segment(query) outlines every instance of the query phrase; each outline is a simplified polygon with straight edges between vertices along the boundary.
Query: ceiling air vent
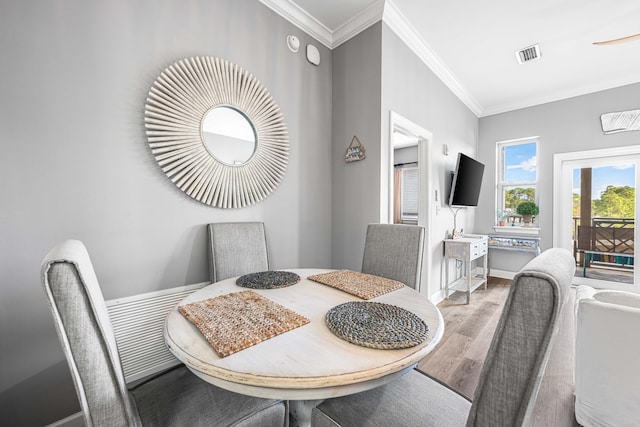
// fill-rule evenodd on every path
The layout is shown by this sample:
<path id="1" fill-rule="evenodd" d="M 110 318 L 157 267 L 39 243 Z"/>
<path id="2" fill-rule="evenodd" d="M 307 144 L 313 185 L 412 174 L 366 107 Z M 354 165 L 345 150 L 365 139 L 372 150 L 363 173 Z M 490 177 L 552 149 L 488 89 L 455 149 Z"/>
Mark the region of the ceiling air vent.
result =
<path id="1" fill-rule="evenodd" d="M 532 61 L 537 59 L 541 57 L 539 45 L 536 44 L 515 52 L 518 62 L 521 64 Z"/>

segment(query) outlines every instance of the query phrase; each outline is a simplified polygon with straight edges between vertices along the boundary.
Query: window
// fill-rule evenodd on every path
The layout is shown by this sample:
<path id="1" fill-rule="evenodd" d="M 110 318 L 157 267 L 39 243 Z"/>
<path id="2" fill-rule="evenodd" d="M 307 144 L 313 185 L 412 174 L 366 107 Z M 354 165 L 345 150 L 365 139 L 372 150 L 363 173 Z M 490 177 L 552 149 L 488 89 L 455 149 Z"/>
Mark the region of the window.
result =
<path id="1" fill-rule="evenodd" d="M 537 203 L 537 139 L 522 140 L 499 143 L 497 145 L 498 166 L 497 189 L 497 205 L 498 221 L 503 220 L 509 222 L 520 222 L 520 218 L 516 211 L 518 205 L 524 201 L 529 201 Z"/>
<path id="2" fill-rule="evenodd" d="M 417 222 L 418 218 L 418 167 L 405 167 L 402 169 L 401 214 L 401 218 L 403 222 Z"/>
<path id="3" fill-rule="evenodd" d="M 411 164 L 396 165 L 394 171 L 394 204 L 393 219 L 395 224 L 418 224 L 418 206 L 419 184 L 419 170 L 416 163 L 409 163 Z"/>

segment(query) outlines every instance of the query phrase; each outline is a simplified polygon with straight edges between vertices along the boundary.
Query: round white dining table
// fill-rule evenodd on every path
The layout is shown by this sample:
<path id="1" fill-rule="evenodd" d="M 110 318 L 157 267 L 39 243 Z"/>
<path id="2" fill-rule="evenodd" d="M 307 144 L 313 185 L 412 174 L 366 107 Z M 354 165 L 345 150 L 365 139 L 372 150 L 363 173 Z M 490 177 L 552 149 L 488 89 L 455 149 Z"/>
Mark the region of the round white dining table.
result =
<path id="1" fill-rule="evenodd" d="M 309 319 L 309 323 L 225 357 L 220 357 L 198 329 L 175 308 L 168 315 L 165 325 L 165 340 L 170 351 L 196 375 L 209 383 L 234 392 L 257 397 L 289 400 L 294 424 L 308 425 L 311 407 L 324 399 L 361 392 L 384 384 L 409 371 L 437 345 L 444 333 L 444 323 L 440 311 L 428 298 L 411 288 L 405 287 L 369 300 L 393 305 L 408 310 L 422 319 L 429 328 L 428 338 L 420 344 L 410 348 L 389 350 L 369 348 L 347 342 L 333 334 L 326 325 L 325 316 L 328 310 L 344 302 L 364 300 L 341 290 L 307 279 L 308 276 L 333 271 L 322 269 L 291 269 L 302 278 L 296 285 L 275 289 L 251 290 Z M 186 297 L 179 305 L 186 304 L 248 289 L 236 285 L 236 278 L 230 278 L 207 286 Z"/>

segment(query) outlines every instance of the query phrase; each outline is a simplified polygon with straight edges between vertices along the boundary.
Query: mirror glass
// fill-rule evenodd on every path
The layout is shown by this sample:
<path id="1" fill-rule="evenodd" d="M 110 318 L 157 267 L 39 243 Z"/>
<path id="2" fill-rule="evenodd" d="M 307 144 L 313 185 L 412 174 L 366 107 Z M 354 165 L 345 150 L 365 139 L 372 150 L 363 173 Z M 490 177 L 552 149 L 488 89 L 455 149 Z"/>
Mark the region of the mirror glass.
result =
<path id="1" fill-rule="evenodd" d="M 256 145 L 256 133 L 251 123 L 246 116 L 236 109 L 226 106 L 219 106 L 208 111 L 203 118 L 201 127 L 202 137 L 205 146 L 209 153 L 225 164 L 233 166 L 238 166 L 243 164 L 250 159 L 255 151 Z"/>

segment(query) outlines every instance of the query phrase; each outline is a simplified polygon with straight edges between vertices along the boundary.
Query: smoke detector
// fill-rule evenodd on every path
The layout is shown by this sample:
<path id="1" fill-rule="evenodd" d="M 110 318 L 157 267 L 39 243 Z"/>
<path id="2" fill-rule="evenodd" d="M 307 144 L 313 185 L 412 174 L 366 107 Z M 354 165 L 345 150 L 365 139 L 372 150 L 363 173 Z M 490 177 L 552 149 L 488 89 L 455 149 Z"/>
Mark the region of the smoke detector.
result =
<path id="1" fill-rule="evenodd" d="M 541 55 L 539 46 L 540 45 L 537 44 L 527 47 L 515 52 L 516 57 L 519 63 L 523 64 L 540 58 Z"/>

